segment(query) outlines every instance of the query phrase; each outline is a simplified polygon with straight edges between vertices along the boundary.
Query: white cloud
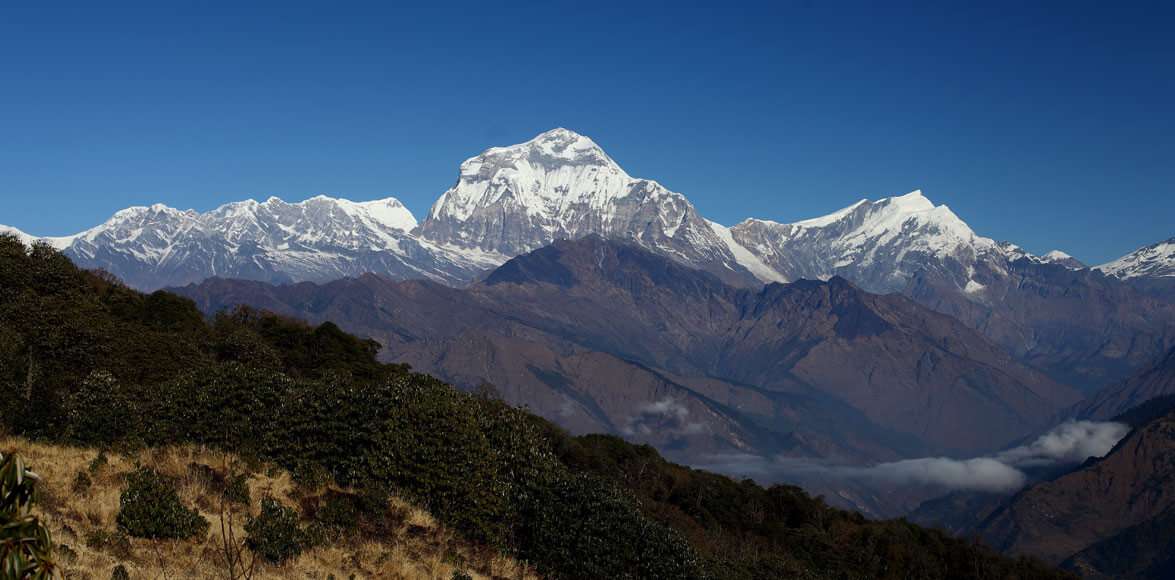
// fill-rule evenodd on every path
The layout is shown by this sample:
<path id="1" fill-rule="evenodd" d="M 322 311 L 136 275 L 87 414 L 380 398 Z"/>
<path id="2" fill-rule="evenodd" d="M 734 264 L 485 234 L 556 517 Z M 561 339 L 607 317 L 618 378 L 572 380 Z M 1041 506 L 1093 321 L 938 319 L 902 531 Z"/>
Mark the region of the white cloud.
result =
<path id="1" fill-rule="evenodd" d="M 630 436 L 644 436 L 656 434 L 685 435 L 699 434 L 706 430 L 704 423 L 689 422 L 689 410 L 685 404 L 670 397 L 665 398 L 646 404 L 638 408 L 636 414 L 630 416 L 621 430 L 623 434 Z"/>
<path id="2" fill-rule="evenodd" d="M 995 457 L 1000 461 L 1012 465 L 1023 467 L 1070 463 L 1079 463 L 1090 457 L 1101 457 L 1110 451 L 1116 443 L 1128 433 L 1129 428 L 1126 424 L 1111 422 L 1069 421 L 1060 425 L 1031 443 L 1002 452 Z"/>
<path id="3" fill-rule="evenodd" d="M 1030 443 L 989 456 L 965 459 L 930 457 L 888 462 L 866 467 L 835 465 L 824 462 L 791 458 L 763 458 L 758 456 L 735 454 L 714 457 L 705 468 L 770 481 L 784 481 L 790 478 L 821 478 L 867 480 L 896 484 L 927 484 L 951 489 L 996 492 L 1011 492 L 1023 486 L 1028 479 L 1022 468 L 1081 463 L 1091 457 L 1102 457 L 1130 431 L 1127 425 L 1110 422 L 1070 421 L 1058 426 Z"/>

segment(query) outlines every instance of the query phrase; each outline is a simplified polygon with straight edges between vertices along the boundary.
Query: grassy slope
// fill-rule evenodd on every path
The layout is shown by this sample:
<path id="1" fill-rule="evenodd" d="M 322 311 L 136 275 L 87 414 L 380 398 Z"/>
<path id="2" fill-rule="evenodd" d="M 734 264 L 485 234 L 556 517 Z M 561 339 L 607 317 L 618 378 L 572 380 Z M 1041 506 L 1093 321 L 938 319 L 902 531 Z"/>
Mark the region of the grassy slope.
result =
<path id="1" fill-rule="evenodd" d="M 0 450 L 19 453 L 42 478 L 38 510 L 47 522 L 59 547 L 57 556 L 68 577 L 106 578 L 117 564 L 123 564 L 134 578 L 224 577 L 220 493 L 188 467 L 194 462 L 220 471 L 243 468 L 246 464 L 231 454 L 188 446 L 148 449 L 133 455 L 110 453 L 106 465 L 92 472 L 89 468 L 99 452 L 93 449 L 31 442 L 23 438 L 9 437 L 0 439 Z M 357 537 L 310 550 L 278 566 L 259 564 L 255 578 L 341 578 L 438 579 L 448 580 L 457 569 L 468 572 L 473 578 L 537 579 L 537 575 L 511 558 L 471 544 L 436 521 L 429 513 L 395 496 L 388 505 L 389 520 L 394 524 L 384 539 L 374 540 Z M 115 533 L 122 479 L 138 465 L 148 466 L 176 480 L 183 504 L 197 508 L 212 525 L 205 539 L 160 541 L 129 538 L 129 553 L 121 553 L 118 547 L 95 545 L 95 532 Z M 290 506 L 307 496 L 320 495 L 325 489 L 307 490 L 294 483 L 286 471 L 263 465 L 249 474 L 250 513 L 257 514 L 260 498 L 268 493 Z M 238 508 L 235 514 L 225 513 L 224 522 L 231 525 L 237 538 L 244 538 L 245 510 Z M 92 485 L 85 491 L 75 491 L 73 482 L 80 471 L 91 475 Z"/>

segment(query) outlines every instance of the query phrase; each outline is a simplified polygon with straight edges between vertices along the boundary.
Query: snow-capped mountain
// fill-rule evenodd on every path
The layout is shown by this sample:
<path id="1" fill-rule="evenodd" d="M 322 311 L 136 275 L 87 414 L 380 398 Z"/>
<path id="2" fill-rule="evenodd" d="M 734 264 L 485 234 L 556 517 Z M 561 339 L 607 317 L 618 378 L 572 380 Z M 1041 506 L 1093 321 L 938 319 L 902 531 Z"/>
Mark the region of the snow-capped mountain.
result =
<path id="1" fill-rule="evenodd" d="M 459 252 L 415 238 L 409 232 L 418 225 L 410 212 L 395 198 L 363 202 L 319 196 L 297 203 L 288 203 L 274 196 L 262 202 L 251 200 L 226 204 L 208 212 L 182 211 L 160 204 L 132 207 L 119 211 L 103 224 L 71 237 L 46 239 L 81 265 L 108 270 L 133 286 L 149 289 L 187 284 L 215 276 L 274 281 L 323 281 L 375 271 L 396 278 L 430 278 L 457 284 L 506 258 L 482 252 Z"/>
<path id="2" fill-rule="evenodd" d="M 1175 237 L 1143 247 L 1118 259 L 1096 267 L 1096 269 L 1108 275 L 1123 279 L 1154 278 L 1175 278 Z"/>
<path id="3" fill-rule="evenodd" d="M 1040 261 L 1044 263 L 1048 263 L 1060 265 L 1073 270 L 1080 270 L 1088 267 L 1083 262 L 1064 252 L 1059 250 L 1052 250 L 1039 257 Z"/>
<path id="4" fill-rule="evenodd" d="M 437 243 L 513 256 L 521 254 L 562 239 L 575 239 L 591 234 L 631 240 L 650 249 L 735 282 L 747 283 L 755 279 L 724 238 L 726 234 L 701 217 L 685 196 L 668 190 L 656 181 L 631 177 L 591 139 L 560 127 L 544 133 L 521 145 L 491 148 L 461 164 L 458 182 L 438 199 L 417 231 L 424 238 Z"/>
<path id="5" fill-rule="evenodd" d="M 731 228 L 733 239 L 768 266 L 783 280 L 826 279 L 837 274 L 870 291 L 886 293 L 903 290 L 915 274 L 930 271 L 968 291 L 976 291 L 983 286 L 982 279 L 993 271 L 1002 271 L 1009 257 L 995 241 L 978 235 L 945 205 L 935 205 L 919 191 L 875 201 L 864 200 L 822 217 L 787 224 L 750 218 Z"/>

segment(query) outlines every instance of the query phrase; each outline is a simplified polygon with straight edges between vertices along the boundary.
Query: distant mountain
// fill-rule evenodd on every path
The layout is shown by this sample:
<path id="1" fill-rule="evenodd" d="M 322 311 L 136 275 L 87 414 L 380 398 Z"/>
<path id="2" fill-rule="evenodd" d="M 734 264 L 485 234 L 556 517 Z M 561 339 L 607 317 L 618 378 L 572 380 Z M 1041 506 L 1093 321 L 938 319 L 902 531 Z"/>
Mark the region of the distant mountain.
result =
<path id="1" fill-rule="evenodd" d="M 247 201 L 227 204 L 205 213 L 178 210 L 159 204 L 148 207 L 132 207 L 118 212 L 106 222 L 77 235 L 47 240 L 83 267 L 106 269 L 132 286 L 149 289 L 195 282 L 214 276 L 282 282 L 298 280 L 326 281 L 375 271 L 404 278 L 428 277 L 458 283 L 503 259 L 470 252 L 458 252 L 420 240 L 408 234 L 417 224 L 410 212 L 395 198 L 363 202 L 319 196 L 295 204 L 273 197 L 263 202 Z M 33 237 L 21 233 L 22 239 L 30 241 Z"/>
<path id="2" fill-rule="evenodd" d="M 1154 246 L 1117 266 L 1101 266 L 1104 276 L 1058 250 L 1036 257 L 1016 245 L 980 236 L 945 205 L 935 205 L 919 191 L 874 201 L 864 200 L 825 216 L 788 224 L 749 219 L 729 228 L 705 219 L 684 196 L 650 180 L 630 176 L 590 138 L 559 128 L 521 144 L 489 149 L 463 162 L 455 185 L 442 194 L 420 224 L 395 198 L 359 203 L 321 196 L 295 204 L 276 199 L 232 203 L 202 214 L 158 205 L 125 209 L 103 224 L 81 234 L 48 240 L 84 267 L 107 269 L 140 290 L 182 285 L 218 276 L 274 282 L 325 281 L 371 272 L 397 280 L 426 279 L 457 287 L 465 286 L 511 258 L 559 240 L 595 235 L 630 242 L 681 264 L 708 272 L 734 287 L 758 288 L 767 283 L 844 278 L 869 293 L 901 293 L 935 310 L 958 318 L 1008 351 L 1062 381 L 1090 390 L 1124 377 L 1175 345 L 1175 288 L 1137 281 L 1159 279 L 1169 244 Z"/>
<path id="3" fill-rule="evenodd" d="M 1078 404 L 1069 412 L 1070 416 L 1080 419 L 1106 420 L 1117 416 L 1150 400 L 1175 395 L 1175 348 L 1156 362 L 1122 381 L 1104 388 Z"/>
<path id="4" fill-rule="evenodd" d="M 1175 345 L 1175 294 L 1154 296 L 1085 268 L 1069 255 L 1056 251 L 1037 257 L 1012 244 L 981 237 L 944 205 L 934 205 L 919 190 L 906 195 L 874 201 L 865 200 L 823 217 L 790 224 L 749 219 L 731 228 L 732 238 L 786 280 L 844 277 L 867 291 L 881 293 L 897 292 L 935 310 L 956 317 L 1017 356 L 1059 379 L 1089 391 L 1122 377 Z"/>
<path id="5" fill-rule="evenodd" d="M 1175 506 L 1175 409 L 1165 413 L 1136 428 L 1105 457 L 1088 461 L 1080 468 L 1058 478 L 1034 485 L 1020 492 L 990 516 L 980 527 L 981 534 L 996 548 L 1015 554 L 1031 554 L 1054 563 L 1063 563 L 1091 577 L 1109 577 L 1166 578 L 1171 564 L 1169 546 L 1172 510 Z"/>
<path id="6" fill-rule="evenodd" d="M 1175 294 L 1175 237 L 1170 239 L 1143 247 L 1114 261 L 1096 267 L 1096 269 L 1116 278 L 1120 279 L 1141 290 L 1162 297 L 1169 297 Z"/>
<path id="7" fill-rule="evenodd" d="M 575 431 L 603 431 L 648 441 L 678 457 L 736 453 L 877 460 L 931 453 L 966 453 L 991 450 L 1041 427 L 1050 415 L 1079 398 L 1075 392 L 1024 366 L 960 322 L 928 310 L 903 297 L 868 294 L 841 278 L 770 285 L 758 290 L 732 287 L 711 274 L 685 267 L 638 246 L 594 237 L 556 243 L 509 261 L 466 291 L 423 282 L 395 282 L 372 276 L 320 285 L 276 286 L 218 279 L 176 290 L 210 311 L 241 303 L 316 320 L 332 320 L 351 331 L 383 342 L 387 357 L 469 388 L 490 382 L 508 400 L 521 403 Z"/>
<path id="8" fill-rule="evenodd" d="M 1096 269 L 1115 277 L 1122 279 L 1149 278 L 1175 278 L 1175 237 L 1150 245 L 1138 249 L 1118 259 L 1096 267 Z"/>
<path id="9" fill-rule="evenodd" d="M 1057 264 L 1072 270 L 1078 270 L 1088 268 L 1083 262 L 1064 252 L 1059 250 L 1052 250 L 1039 257 L 1040 261 L 1047 263 Z"/>
<path id="10" fill-rule="evenodd" d="M 1001 270 L 1008 260 L 1001 246 L 992 240 L 977 235 L 946 206 L 935 206 L 919 190 L 905 195 L 875 201 L 863 200 L 826 216 L 789 224 L 750 219 L 730 228 L 734 240 L 760 258 L 784 280 L 825 279 L 834 275 L 842 276 L 873 292 L 898 292 L 905 289 L 913 277 L 928 270 L 957 286 L 961 291 L 974 293 L 982 289 L 983 269 Z"/>

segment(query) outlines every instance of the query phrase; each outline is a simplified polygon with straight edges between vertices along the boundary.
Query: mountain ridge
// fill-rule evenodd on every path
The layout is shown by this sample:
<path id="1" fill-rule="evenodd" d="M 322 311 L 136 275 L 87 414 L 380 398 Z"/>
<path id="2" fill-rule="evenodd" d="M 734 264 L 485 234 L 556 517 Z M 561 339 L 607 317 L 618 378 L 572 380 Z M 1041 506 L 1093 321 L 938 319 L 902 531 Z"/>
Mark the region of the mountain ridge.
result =
<path id="1" fill-rule="evenodd" d="M 709 272 L 688 268 L 635 244 L 593 236 L 549 245 L 509 261 L 470 289 L 455 289 L 424 281 L 395 282 L 375 275 L 316 284 L 280 286 L 221 280 L 175 289 L 209 312 L 241 303 L 314 320 L 334 320 L 350 331 L 380 340 L 388 356 L 470 389 L 488 381 L 509 401 L 522 402 L 576 432 L 598 431 L 638 436 L 667 449 L 686 447 L 705 453 L 746 452 L 892 459 L 919 453 L 989 449 L 1039 426 L 1036 421 L 1077 399 L 1076 393 L 1019 363 L 963 324 L 902 297 L 867 294 L 842 278 L 767 285 L 757 290 L 730 286 Z M 975 419 L 983 428 L 961 429 L 959 424 Z M 928 449 L 910 442 L 935 440 Z M 916 394 L 893 397 L 897 390 Z"/>

